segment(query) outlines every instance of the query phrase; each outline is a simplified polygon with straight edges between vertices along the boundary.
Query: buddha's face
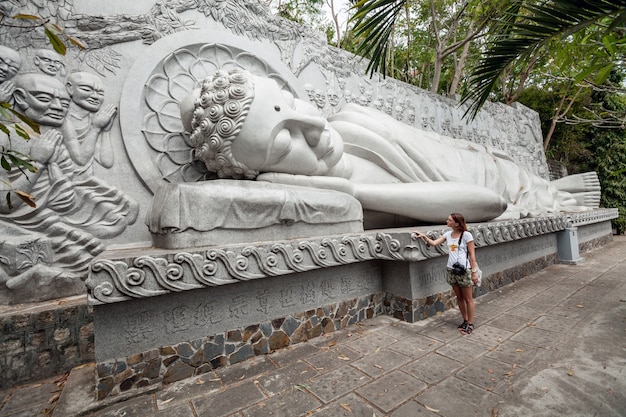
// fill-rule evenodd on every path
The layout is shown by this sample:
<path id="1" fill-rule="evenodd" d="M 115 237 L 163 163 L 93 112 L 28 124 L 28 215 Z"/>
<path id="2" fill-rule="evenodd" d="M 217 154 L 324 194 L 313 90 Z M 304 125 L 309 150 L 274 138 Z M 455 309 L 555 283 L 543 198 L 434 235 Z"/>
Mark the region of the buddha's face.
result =
<path id="1" fill-rule="evenodd" d="M 343 141 L 337 132 L 331 128 L 324 116 L 312 104 L 296 98 L 290 93 L 280 89 L 276 82 L 267 78 L 255 77 L 255 95 L 245 121 L 240 132 L 232 144 L 232 154 L 235 159 L 251 169 L 263 172 L 277 172 L 307 175 L 325 175 L 341 160 L 343 153 Z"/>
<path id="2" fill-rule="evenodd" d="M 80 72 L 70 75 L 66 83 L 68 90 L 73 102 L 79 106 L 91 112 L 97 112 L 100 108 L 104 100 L 104 88 L 99 78 L 89 73 Z"/>
<path id="3" fill-rule="evenodd" d="M 0 83 L 10 79 L 19 71 L 22 62 L 21 57 L 18 52 L 6 47 L 0 45 Z"/>
<path id="4" fill-rule="evenodd" d="M 35 65 L 43 72 L 48 75 L 55 76 L 60 72 L 64 65 L 61 56 L 53 51 L 47 50 L 37 50 L 34 60 Z"/>
<path id="5" fill-rule="evenodd" d="M 16 90 L 14 94 L 18 108 L 22 110 L 25 115 L 41 125 L 57 127 L 62 125 L 68 110 L 70 103 L 70 98 L 65 88 L 62 83 L 54 78 L 45 75 L 31 74 L 27 74 L 19 78 L 16 84 Z"/>

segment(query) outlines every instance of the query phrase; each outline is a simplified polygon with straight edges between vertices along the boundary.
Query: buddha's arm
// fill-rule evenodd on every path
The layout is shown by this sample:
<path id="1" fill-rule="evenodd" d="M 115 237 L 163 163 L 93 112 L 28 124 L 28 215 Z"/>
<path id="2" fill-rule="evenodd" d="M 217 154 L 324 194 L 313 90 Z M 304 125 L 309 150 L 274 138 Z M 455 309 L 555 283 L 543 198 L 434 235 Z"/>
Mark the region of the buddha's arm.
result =
<path id="1" fill-rule="evenodd" d="M 363 208 L 378 211 L 396 214 L 427 222 L 444 223 L 448 215 L 453 212 L 461 212 L 469 222 L 474 222 L 490 220 L 502 214 L 508 206 L 501 196 L 486 188 L 469 184 L 448 182 L 410 183 L 376 184 L 356 184 L 342 178 L 295 175 L 279 173 L 265 173 L 258 176 L 257 180 L 284 184 L 336 190 L 350 194 L 359 200 Z"/>
<path id="2" fill-rule="evenodd" d="M 424 183 L 368 184 L 355 184 L 355 196 L 365 209 L 373 210 L 396 214 L 427 222 L 443 223 L 449 214 L 456 212 L 462 213 L 469 222 L 478 222 L 492 219 L 503 213 L 508 206 L 501 196 L 486 188 L 469 184 L 448 182 L 430 182 Z"/>

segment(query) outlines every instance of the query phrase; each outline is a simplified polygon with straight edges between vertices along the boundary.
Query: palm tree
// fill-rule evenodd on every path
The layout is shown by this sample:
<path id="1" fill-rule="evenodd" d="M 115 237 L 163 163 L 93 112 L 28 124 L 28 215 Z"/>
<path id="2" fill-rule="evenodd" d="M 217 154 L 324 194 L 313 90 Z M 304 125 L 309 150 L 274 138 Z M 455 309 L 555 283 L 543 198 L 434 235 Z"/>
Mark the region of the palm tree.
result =
<path id="1" fill-rule="evenodd" d="M 509 67 L 521 58 L 531 59 L 552 41 L 565 38 L 593 27 L 598 33 L 604 46 L 595 48 L 595 56 L 590 57 L 590 65 L 581 72 L 581 78 L 598 71 L 606 78 L 615 64 L 623 64 L 624 53 L 620 48 L 626 38 L 624 27 L 626 20 L 626 2 L 622 0 L 542 0 L 538 2 L 529 0 L 516 0 L 505 13 L 497 29 L 499 33 L 494 39 L 480 61 L 471 72 L 468 86 L 462 97 L 462 103 L 470 103 L 466 115 L 475 117 L 494 89 L 501 75 Z M 595 80 L 599 85 L 604 80 L 600 77 Z"/>

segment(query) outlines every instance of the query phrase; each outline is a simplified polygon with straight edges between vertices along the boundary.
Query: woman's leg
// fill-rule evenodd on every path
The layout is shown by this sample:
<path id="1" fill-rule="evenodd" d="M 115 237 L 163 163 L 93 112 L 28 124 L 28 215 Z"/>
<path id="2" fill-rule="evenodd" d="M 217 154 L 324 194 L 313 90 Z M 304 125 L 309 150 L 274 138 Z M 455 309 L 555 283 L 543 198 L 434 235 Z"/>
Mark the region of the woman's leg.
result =
<path id="1" fill-rule="evenodd" d="M 475 306 L 473 296 L 473 285 L 468 287 L 459 287 L 465 308 L 466 314 L 466 319 L 469 324 L 473 324 L 474 318 Z M 459 304 L 461 303 L 459 300 Z"/>
<path id="2" fill-rule="evenodd" d="M 466 301 L 465 303 L 464 298 L 461 287 L 457 284 L 453 284 L 452 288 L 457 298 L 457 303 L 464 321 L 468 321 L 469 323 L 466 306 Z"/>

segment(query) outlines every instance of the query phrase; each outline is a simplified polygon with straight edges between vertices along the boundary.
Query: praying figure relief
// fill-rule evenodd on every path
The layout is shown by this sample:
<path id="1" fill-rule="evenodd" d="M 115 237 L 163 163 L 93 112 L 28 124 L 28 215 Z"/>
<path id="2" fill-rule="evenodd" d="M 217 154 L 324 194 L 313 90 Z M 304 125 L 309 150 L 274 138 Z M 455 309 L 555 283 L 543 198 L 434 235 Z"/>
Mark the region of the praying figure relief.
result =
<path id="1" fill-rule="evenodd" d="M 22 59 L 19 53 L 12 49 L 2 45 L 0 45 L 0 102 L 9 102 L 12 96 L 14 88 L 14 84 L 11 80 L 17 73 L 21 67 L 22 63 Z"/>
<path id="2" fill-rule="evenodd" d="M 37 301 L 84 292 L 82 280 L 86 278 L 89 262 L 105 248 L 101 240 L 117 236 L 136 220 L 139 205 L 124 195 L 121 191 L 92 176 L 88 170 L 90 149 L 79 149 L 80 145 L 73 142 L 80 139 L 66 119 L 73 102 L 80 101 L 90 114 L 100 108 L 101 101 L 90 99 L 88 94 L 70 96 L 66 87 L 58 78 L 42 73 L 26 73 L 16 75 L 13 96 L 15 109 L 39 124 L 42 134 L 27 141 L 13 134 L 9 137 L 3 134 L 0 138 L 1 145 L 11 148 L 31 157 L 38 171 L 26 176 L 16 169 L 0 171 L 1 179 L 34 196 L 37 205 L 34 209 L 18 200 L 10 207 L 4 198 L 0 200 L 0 218 L 7 228 L 18 230 L 25 238 L 41 236 L 51 249 L 52 258 L 30 264 L 21 269 L 0 268 L 0 279 L 5 285 L 0 287 L 0 303 Z M 116 113 L 113 109 L 98 121 L 96 115 L 91 122 L 104 130 Z M 76 76 L 72 85 L 81 85 L 82 77 Z M 86 128 L 84 137 L 90 136 Z"/>
<path id="3" fill-rule="evenodd" d="M 195 150 L 196 157 L 221 178 L 247 178 L 285 184 L 330 189 L 350 194 L 360 202 L 365 210 L 383 215 L 376 226 L 385 226 L 384 215 L 405 217 L 414 221 L 442 223 L 448 212 L 460 209 L 472 223 L 497 218 L 517 218 L 548 212 L 584 210 L 576 196 L 524 169 L 508 155 L 495 149 L 417 129 L 375 109 L 354 104 L 345 105 L 341 111 L 326 119 L 315 106 L 282 89 L 272 80 L 236 68 L 229 71 L 221 70 L 205 80 L 200 91 L 196 90 L 181 105 L 181 116 Z M 582 192 L 600 195 L 595 172 L 570 178 L 572 188 Z"/>
<path id="4" fill-rule="evenodd" d="M 36 68 L 44 74 L 55 77 L 64 77 L 66 74 L 65 64 L 63 56 L 49 49 L 36 49 L 33 62 Z"/>
<path id="5" fill-rule="evenodd" d="M 72 159 L 79 168 L 81 174 L 92 174 L 94 161 L 106 168 L 110 168 L 113 164 L 113 152 L 109 133 L 117 113 L 117 107 L 112 105 L 103 105 L 104 95 L 104 87 L 99 77 L 87 72 L 74 72 L 67 77 L 66 86 L 72 101 L 70 107 L 66 124 L 67 132 L 64 136 L 64 141 Z"/>

